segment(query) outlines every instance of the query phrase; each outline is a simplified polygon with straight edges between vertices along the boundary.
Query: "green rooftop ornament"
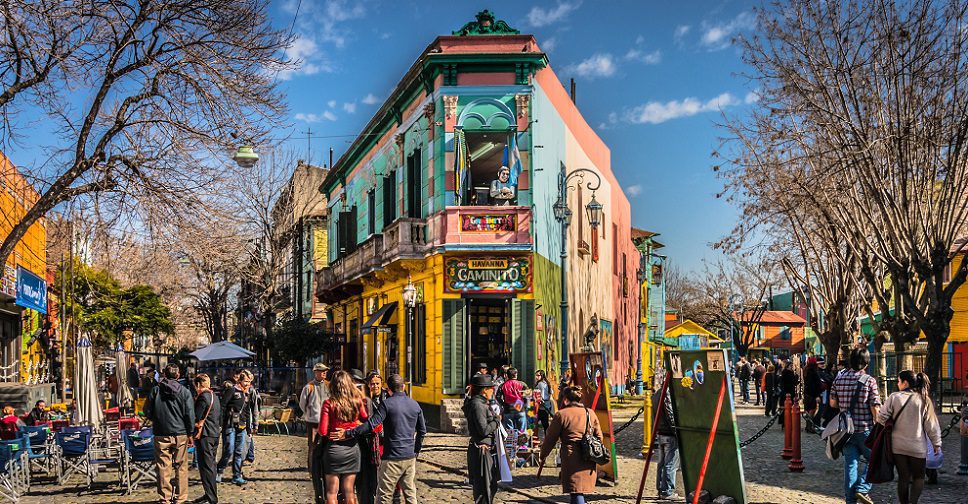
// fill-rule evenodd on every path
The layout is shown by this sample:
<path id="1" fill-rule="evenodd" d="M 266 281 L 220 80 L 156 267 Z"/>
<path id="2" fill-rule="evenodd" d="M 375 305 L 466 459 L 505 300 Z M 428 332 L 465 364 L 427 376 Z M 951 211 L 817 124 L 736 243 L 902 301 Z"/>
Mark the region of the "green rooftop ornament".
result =
<path id="1" fill-rule="evenodd" d="M 494 16 L 489 10 L 485 9 L 476 15 L 476 21 L 465 24 L 460 30 L 451 33 L 457 36 L 480 35 L 507 35 L 520 34 L 519 30 L 513 29 L 504 20 L 495 20 Z"/>

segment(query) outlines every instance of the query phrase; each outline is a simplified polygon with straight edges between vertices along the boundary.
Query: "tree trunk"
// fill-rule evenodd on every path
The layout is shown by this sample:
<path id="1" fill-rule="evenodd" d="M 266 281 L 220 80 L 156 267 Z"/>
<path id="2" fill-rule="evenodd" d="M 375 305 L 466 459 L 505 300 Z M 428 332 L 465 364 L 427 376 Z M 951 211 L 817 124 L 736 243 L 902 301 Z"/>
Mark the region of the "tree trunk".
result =
<path id="1" fill-rule="evenodd" d="M 841 342 L 843 341 L 841 334 L 833 331 L 828 331 L 818 335 L 820 339 L 827 357 L 828 369 L 830 369 L 839 362 L 839 354 L 841 346 Z"/>

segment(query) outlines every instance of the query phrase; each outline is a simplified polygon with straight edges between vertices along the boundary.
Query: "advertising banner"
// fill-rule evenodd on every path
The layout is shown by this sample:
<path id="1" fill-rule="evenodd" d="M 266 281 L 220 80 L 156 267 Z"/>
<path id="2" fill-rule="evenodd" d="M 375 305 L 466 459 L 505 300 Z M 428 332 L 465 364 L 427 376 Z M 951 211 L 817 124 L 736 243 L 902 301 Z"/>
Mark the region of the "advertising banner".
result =
<path id="1" fill-rule="evenodd" d="M 16 304 L 23 307 L 35 310 L 41 313 L 47 313 L 47 286 L 45 280 L 26 269 L 18 266 L 17 271 L 16 296 Z"/>
<path id="2" fill-rule="evenodd" d="M 611 459 L 610 463 L 598 466 L 599 478 L 616 483 L 618 476 L 618 467 L 615 449 L 615 442 L 610 405 L 610 387 L 608 379 L 607 368 L 602 353 L 598 352 L 591 353 L 573 353 L 569 354 L 573 383 L 582 389 L 584 405 L 593 410 L 598 418 L 603 433 L 605 446 L 609 448 Z"/>
<path id="3" fill-rule="evenodd" d="M 532 282 L 532 266 L 530 257 L 526 256 L 518 257 L 448 257 L 445 262 L 445 291 L 453 293 L 494 293 L 499 294 L 531 292 Z"/>

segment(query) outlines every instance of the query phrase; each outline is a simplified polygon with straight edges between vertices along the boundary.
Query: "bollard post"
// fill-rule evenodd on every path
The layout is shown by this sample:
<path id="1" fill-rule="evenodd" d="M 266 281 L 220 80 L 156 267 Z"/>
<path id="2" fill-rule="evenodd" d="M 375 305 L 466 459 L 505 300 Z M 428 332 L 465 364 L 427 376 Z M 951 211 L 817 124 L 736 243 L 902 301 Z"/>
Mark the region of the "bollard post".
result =
<path id="1" fill-rule="evenodd" d="M 784 409 L 783 413 L 784 417 L 784 446 L 780 456 L 784 459 L 788 459 L 792 458 L 792 399 L 790 394 L 787 394 L 784 404 Z"/>
<path id="2" fill-rule="evenodd" d="M 643 417 L 643 430 L 644 428 L 643 436 L 642 455 L 644 456 L 648 453 L 650 440 L 652 439 L 651 432 L 652 434 L 652 403 L 650 391 L 647 388 L 644 392 Z"/>
<path id="3" fill-rule="evenodd" d="M 792 458 L 787 468 L 792 472 L 804 472 L 804 465 L 802 460 L 800 427 L 801 429 L 801 417 L 798 401 L 793 401 L 791 416 L 793 421 L 791 422 L 792 440 Z"/>

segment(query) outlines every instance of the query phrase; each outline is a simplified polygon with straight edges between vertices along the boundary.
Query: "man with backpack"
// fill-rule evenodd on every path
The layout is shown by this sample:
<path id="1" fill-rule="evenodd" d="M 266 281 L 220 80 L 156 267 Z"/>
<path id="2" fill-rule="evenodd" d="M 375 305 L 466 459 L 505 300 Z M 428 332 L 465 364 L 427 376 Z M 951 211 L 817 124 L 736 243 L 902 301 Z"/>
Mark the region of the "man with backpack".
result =
<path id="1" fill-rule="evenodd" d="M 861 457 L 868 461 L 872 451 L 865 447 L 864 443 L 873 425 L 881 404 L 876 380 L 866 372 L 871 356 L 865 347 L 856 347 L 851 350 L 848 362 L 850 366 L 836 377 L 830 390 L 829 403 L 830 408 L 843 408 L 840 413 L 848 415 L 853 430 L 840 450 L 844 457 L 845 489 L 845 500 L 847 504 L 861 503 L 866 504 L 874 504 L 869 495 L 871 484 L 867 482 L 865 476 L 867 472 L 866 463 L 863 471 L 859 471 L 859 464 Z M 840 422 L 837 418 L 831 422 Z"/>
<path id="2" fill-rule="evenodd" d="M 299 405 L 303 412 L 303 418 L 306 424 L 308 443 L 307 468 L 311 471 L 312 467 L 313 453 L 323 402 L 329 398 L 329 386 L 325 378 L 329 367 L 320 361 L 313 366 L 314 379 L 305 385 L 299 397 Z"/>
<path id="3" fill-rule="evenodd" d="M 189 438 L 194 432 L 195 424 L 192 393 L 178 382 L 179 370 L 177 364 L 168 364 L 164 370 L 164 376 L 149 393 L 144 406 L 145 417 L 152 422 L 154 437 L 155 458 L 158 478 L 158 492 L 161 502 L 170 502 L 183 503 L 187 501 L 189 483 L 187 453 Z M 175 482 L 173 487 L 172 476 Z"/>
<path id="4" fill-rule="evenodd" d="M 526 393 L 526 384 L 517 379 L 518 373 L 517 369 L 512 367 L 508 369 L 505 382 L 503 382 L 498 390 L 499 400 L 502 405 L 503 417 L 502 421 L 505 428 L 509 430 L 514 429 L 520 431 L 527 429 L 527 405 L 525 397 Z"/>

